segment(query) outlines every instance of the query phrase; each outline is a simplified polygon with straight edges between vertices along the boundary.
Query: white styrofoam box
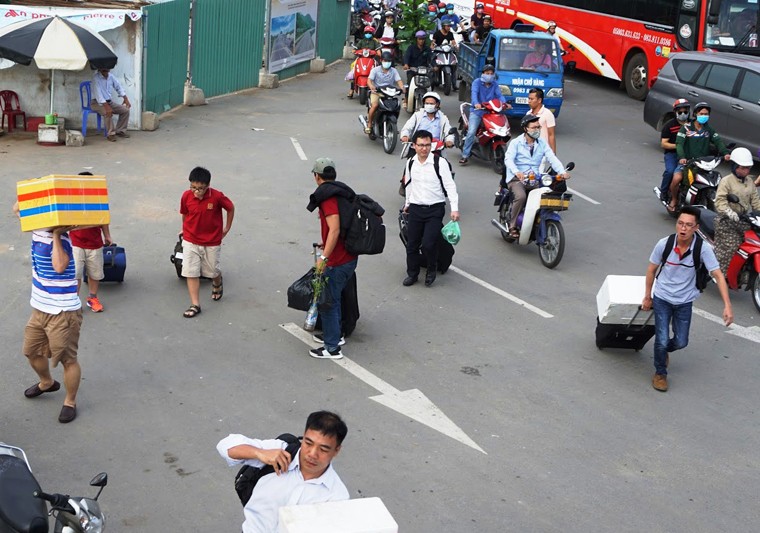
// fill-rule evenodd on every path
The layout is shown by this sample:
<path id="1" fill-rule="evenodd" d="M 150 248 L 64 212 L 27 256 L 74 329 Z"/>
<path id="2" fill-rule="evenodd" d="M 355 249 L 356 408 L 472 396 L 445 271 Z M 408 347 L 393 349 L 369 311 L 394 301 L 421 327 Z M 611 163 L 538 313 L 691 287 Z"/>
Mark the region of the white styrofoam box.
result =
<path id="1" fill-rule="evenodd" d="M 398 526 L 379 497 L 365 498 L 316 504 L 281 507 L 279 511 L 279 533 L 398 533 Z"/>
<path id="2" fill-rule="evenodd" d="M 645 294 L 645 276 L 632 276 L 608 275 L 596 296 L 599 321 L 604 324 L 629 324 L 633 325 L 654 324 L 652 311 L 638 311 Z M 632 321 L 635 315 L 636 319 Z"/>

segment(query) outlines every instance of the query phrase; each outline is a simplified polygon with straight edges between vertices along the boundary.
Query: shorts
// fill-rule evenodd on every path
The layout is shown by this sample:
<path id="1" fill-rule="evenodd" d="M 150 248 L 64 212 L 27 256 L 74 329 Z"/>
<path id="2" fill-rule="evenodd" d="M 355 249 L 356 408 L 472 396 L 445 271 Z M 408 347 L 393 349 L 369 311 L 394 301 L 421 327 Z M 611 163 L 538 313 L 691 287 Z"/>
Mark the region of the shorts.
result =
<path id="1" fill-rule="evenodd" d="M 82 280 L 85 272 L 89 279 L 96 281 L 101 281 L 104 277 L 104 261 L 102 248 L 94 249 L 86 249 L 77 247 L 73 247 L 73 252 L 76 272 L 75 276 L 77 280 Z"/>
<path id="2" fill-rule="evenodd" d="M 220 265 L 221 245 L 215 246 L 201 246 L 183 240 L 183 251 L 182 276 L 188 278 L 193 278 L 204 277 L 214 279 L 221 275 Z"/>
<path id="3" fill-rule="evenodd" d="M 378 92 L 371 92 L 370 95 L 370 105 L 373 106 L 379 102 L 380 97 L 380 93 Z"/>
<path id="4" fill-rule="evenodd" d="M 675 168 L 673 172 L 676 173 L 680 172 L 682 173 L 686 165 L 678 164 Z"/>
<path id="5" fill-rule="evenodd" d="M 78 344 L 82 319 L 82 310 L 70 311 L 64 311 L 56 315 L 34 309 L 24 331 L 23 354 L 29 358 L 43 356 L 51 359 L 53 368 L 60 362 L 64 363 L 77 360 Z"/>

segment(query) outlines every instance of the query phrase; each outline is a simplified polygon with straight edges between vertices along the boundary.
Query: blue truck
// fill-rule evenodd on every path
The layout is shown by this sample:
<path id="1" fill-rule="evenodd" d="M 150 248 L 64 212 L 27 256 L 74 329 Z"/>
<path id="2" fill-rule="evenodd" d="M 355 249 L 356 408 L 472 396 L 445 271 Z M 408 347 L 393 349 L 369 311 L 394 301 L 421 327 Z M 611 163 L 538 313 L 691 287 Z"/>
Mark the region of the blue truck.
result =
<path id="1" fill-rule="evenodd" d="M 495 65 L 497 81 L 503 94 L 512 105 L 512 109 L 507 112 L 510 117 L 521 117 L 529 112 L 528 101 L 528 91 L 534 87 L 544 89 L 544 104 L 555 116 L 559 116 L 563 99 L 565 67 L 561 58 L 562 52 L 557 39 L 549 33 L 535 31 L 533 26 L 528 24 L 518 24 L 511 30 L 493 29 L 481 43 L 461 43 L 458 51 L 459 101 L 469 101 L 473 80 L 479 77 L 485 64 Z"/>

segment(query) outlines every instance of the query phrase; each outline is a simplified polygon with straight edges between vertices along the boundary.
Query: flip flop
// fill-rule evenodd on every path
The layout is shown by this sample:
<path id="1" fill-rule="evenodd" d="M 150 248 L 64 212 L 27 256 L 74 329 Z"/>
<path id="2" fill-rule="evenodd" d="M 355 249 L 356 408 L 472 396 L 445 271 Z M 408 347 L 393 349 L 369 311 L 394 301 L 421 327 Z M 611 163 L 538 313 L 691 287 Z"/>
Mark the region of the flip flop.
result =
<path id="1" fill-rule="evenodd" d="M 218 301 L 222 299 L 223 293 L 223 279 L 220 279 L 220 281 L 219 285 L 215 285 L 212 281 L 212 296 L 211 296 L 213 301 Z"/>
<path id="2" fill-rule="evenodd" d="M 192 305 L 183 313 L 183 317 L 188 318 L 192 318 L 196 316 L 201 313 L 201 307 L 196 305 Z"/>

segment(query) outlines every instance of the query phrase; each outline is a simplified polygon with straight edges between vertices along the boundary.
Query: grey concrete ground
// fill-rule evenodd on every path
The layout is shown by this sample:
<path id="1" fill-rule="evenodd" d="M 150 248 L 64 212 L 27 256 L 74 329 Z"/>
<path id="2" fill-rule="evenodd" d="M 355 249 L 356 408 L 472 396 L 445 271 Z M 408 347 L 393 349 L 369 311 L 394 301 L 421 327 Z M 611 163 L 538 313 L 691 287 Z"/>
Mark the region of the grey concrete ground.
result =
<path id="1" fill-rule="evenodd" d="M 457 170 L 463 238 L 456 250 L 455 267 L 554 316 L 546 319 L 452 270 L 432 287 L 403 288 L 404 252 L 396 237 L 397 187 L 402 163 L 360 133 L 358 102 L 345 100 L 344 63 L 323 74 L 300 77 L 271 92 L 262 90 L 213 100 L 209 106 L 183 109 L 162 120 L 160 129 L 111 143 L 92 135 L 84 148 L 46 148 L 5 135 L 0 141 L 4 214 L 0 215 L 0 333 L 4 342 L 0 440 L 23 447 L 44 490 L 83 494 L 92 475 L 107 470 L 111 481 L 100 499 L 110 519 L 109 531 L 238 531 L 243 516 L 232 487 L 234 473 L 215 452 L 215 443 L 232 431 L 268 438 L 286 430 L 298 434 L 309 411 L 334 408 L 346 418 L 350 433 L 335 464 L 354 498 L 380 496 L 405 532 L 753 531 L 760 517 L 756 503 L 758 480 L 758 316 L 746 293 L 732 294 L 738 329 L 728 330 L 703 316 L 721 315 L 722 306 L 713 287 L 698 300 L 689 348 L 671 358 L 671 390 L 664 395 L 651 389 L 651 342 L 641 353 L 595 349 L 595 294 L 607 274 L 643 274 L 652 245 L 675 227 L 650 191 L 662 174 L 658 135 L 641 121 L 642 106 L 604 80 L 582 76 L 570 79 L 557 133 L 560 158 L 578 163 L 571 186 L 598 204 L 577 197 L 563 218 L 568 243 L 562 264 L 552 272 L 540 265 L 536 248 L 508 246 L 490 224 L 498 176 L 478 160 Z M 27 401 L 21 392 L 36 379 L 21 353 L 22 331 L 29 312 L 29 241 L 10 212 L 16 180 L 54 173 L 75 173 L 85 169 L 108 175 L 113 211 L 112 236 L 129 251 L 126 282 L 101 288 L 105 314 L 86 313 L 79 350 L 83 370 L 78 419 L 67 427 L 56 422 L 62 393 Z M 285 289 L 310 266 L 311 243 L 318 239 L 318 218 L 304 209 L 313 186 L 309 161 L 300 160 L 290 138 L 296 139 L 309 159 L 328 155 L 337 162 L 339 177 L 387 207 L 388 241 L 384 255 L 361 258 L 358 272 L 361 321 L 343 351 L 353 361 L 399 392 L 417 388 L 486 453 L 479 451 L 370 399 L 379 391 L 332 362 L 309 359 L 306 345 L 278 325 L 303 321 L 303 313 L 286 308 Z M 237 215 L 222 255 L 226 291 L 222 302 L 211 302 L 209 283 L 202 284 L 202 314 L 191 321 L 180 317 L 189 300 L 168 259 L 181 224 L 177 206 L 191 167 L 201 164 L 212 170 L 213 184 L 236 201 Z M 455 121 L 458 113 L 455 95 L 445 98 L 443 110 Z"/>

